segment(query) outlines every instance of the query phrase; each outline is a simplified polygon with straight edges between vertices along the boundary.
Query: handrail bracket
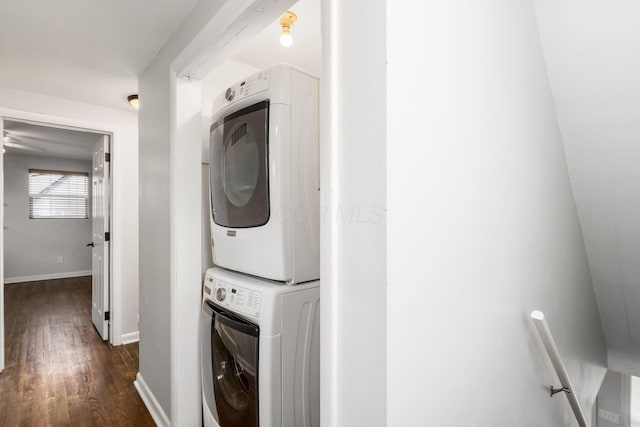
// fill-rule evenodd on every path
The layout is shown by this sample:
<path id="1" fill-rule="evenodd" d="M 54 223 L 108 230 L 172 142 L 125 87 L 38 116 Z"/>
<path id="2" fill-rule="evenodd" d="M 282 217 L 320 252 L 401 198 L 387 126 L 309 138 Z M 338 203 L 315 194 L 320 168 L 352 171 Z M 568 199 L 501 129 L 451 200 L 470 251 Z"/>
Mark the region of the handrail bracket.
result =
<path id="1" fill-rule="evenodd" d="M 555 394 L 563 392 L 569 394 L 571 393 L 571 389 L 567 387 L 555 388 L 553 387 L 555 386 L 550 386 L 550 395 L 552 398 Z"/>

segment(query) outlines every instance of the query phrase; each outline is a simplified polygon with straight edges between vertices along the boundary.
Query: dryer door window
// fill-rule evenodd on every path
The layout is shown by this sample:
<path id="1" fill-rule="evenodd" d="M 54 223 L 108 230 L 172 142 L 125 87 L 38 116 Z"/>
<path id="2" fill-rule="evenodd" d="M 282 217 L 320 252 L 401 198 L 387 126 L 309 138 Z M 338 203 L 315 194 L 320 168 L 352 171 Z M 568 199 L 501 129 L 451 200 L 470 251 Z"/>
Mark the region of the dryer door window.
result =
<path id="1" fill-rule="evenodd" d="M 224 310 L 217 306 L 209 305 L 212 320 L 210 331 L 211 368 L 213 387 L 213 396 L 215 411 L 214 416 L 220 426 L 228 426 L 259 427 L 258 398 L 258 369 L 259 327 Z"/>
<path id="2" fill-rule="evenodd" d="M 266 224 L 269 218 L 268 155 L 268 127 L 269 101 L 264 101 L 233 113 L 212 125 L 210 134 L 211 200 L 212 215 L 216 224 L 227 227 L 236 228 L 256 227 Z"/>

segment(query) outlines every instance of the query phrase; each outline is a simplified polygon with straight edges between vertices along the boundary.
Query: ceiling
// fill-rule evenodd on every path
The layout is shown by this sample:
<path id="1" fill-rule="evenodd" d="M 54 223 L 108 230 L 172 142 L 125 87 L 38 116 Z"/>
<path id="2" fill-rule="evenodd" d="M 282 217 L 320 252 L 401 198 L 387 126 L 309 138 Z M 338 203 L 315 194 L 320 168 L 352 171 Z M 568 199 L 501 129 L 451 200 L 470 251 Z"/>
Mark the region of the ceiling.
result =
<path id="1" fill-rule="evenodd" d="M 100 134 L 91 132 L 69 129 L 57 128 L 22 122 L 5 120 L 4 125 L 5 135 L 9 135 L 9 141 L 19 147 L 4 146 L 6 153 L 22 154 L 91 160 L 93 145 L 100 139 Z"/>
<path id="2" fill-rule="evenodd" d="M 126 101 L 127 94 L 137 93 L 137 77 L 146 67 L 196 4 L 198 0 L 112 0 L 99 2 L 83 0 L 1 0 L 0 5 L 0 16 L 2 20 L 0 27 L 0 87 L 13 88 L 73 100 L 123 109 L 130 109 Z"/>
<path id="3" fill-rule="evenodd" d="M 281 32 L 281 27 L 278 20 L 274 21 L 236 53 L 230 59 L 261 69 L 266 68 L 278 63 L 288 63 L 319 76 L 321 71 L 321 22 L 320 17 L 321 9 L 320 0 L 301 0 L 290 8 L 297 16 L 297 21 L 291 26 L 291 34 L 293 38 L 293 45 L 288 48 L 281 47 L 279 39 Z"/>
<path id="4" fill-rule="evenodd" d="M 610 351 L 640 355 L 640 81 L 640 2 L 633 0 L 601 1 L 567 0 L 534 0 L 551 85 L 554 96 L 586 249 L 606 340 Z"/>
<path id="5" fill-rule="evenodd" d="M 133 2 L 121 0 L 99 3 L 88 3 L 84 0 L 32 0 L 28 2 L 16 0 L 3 0 L 0 4 L 0 16 L 4 17 L 0 29 L 0 86 L 127 110 L 132 110 L 126 100 L 127 95 L 137 92 L 137 76 L 149 63 L 196 4 L 198 0 L 137 0 Z M 219 74 L 212 73 L 213 78 L 205 81 L 205 89 L 211 86 L 212 98 L 222 87 L 242 78 L 244 74 L 282 62 L 290 63 L 316 75 L 320 74 L 321 45 L 320 28 L 320 0 L 302 0 L 290 8 L 299 17 L 292 27 L 294 42 L 290 48 L 284 48 L 279 43 L 281 28 L 277 19 L 238 51 L 229 62 L 232 66 L 222 73 L 229 82 L 220 82 Z M 5 129 L 22 143 L 37 149 L 28 153 L 90 159 L 90 147 L 95 141 L 95 134 L 5 121 Z M 6 146 L 7 152 L 27 152 Z"/>

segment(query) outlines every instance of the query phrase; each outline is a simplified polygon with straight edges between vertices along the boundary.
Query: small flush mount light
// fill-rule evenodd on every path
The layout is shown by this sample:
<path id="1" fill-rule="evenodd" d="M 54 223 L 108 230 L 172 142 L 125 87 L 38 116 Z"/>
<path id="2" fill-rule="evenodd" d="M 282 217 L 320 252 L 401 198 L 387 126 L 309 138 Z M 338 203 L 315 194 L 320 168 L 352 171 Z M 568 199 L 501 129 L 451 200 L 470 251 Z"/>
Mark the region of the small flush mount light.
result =
<path id="1" fill-rule="evenodd" d="M 280 42 L 283 47 L 291 47 L 293 40 L 291 34 L 290 35 L 291 26 L 297 19 L 297 15 L 291 11 L 287 11 L 281 16 L 280 20 L 280 24 L 282 27 L 282 32 L 280 38 Z"/>
<path id="2" fill-rule="evenodd" d="M 127 97 L 127 99 L 130 105 L 137 110 L 139 109 L 139 99 L 138 94 L 132 94 Z"/>

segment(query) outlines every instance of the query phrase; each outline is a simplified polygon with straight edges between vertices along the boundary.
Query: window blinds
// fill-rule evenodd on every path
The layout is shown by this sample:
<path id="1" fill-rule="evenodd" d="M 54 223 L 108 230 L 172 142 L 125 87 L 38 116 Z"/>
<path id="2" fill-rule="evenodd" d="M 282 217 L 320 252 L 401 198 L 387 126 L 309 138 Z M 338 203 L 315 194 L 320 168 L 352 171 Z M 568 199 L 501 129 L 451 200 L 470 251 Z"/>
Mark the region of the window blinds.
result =
<path id="1" fill-rule="evenodd" d="M 40 170 L 29 169 L 29 218 L 33 219 L 48 218 L 88 218 L 88 174 L 86 173 Z"/>

